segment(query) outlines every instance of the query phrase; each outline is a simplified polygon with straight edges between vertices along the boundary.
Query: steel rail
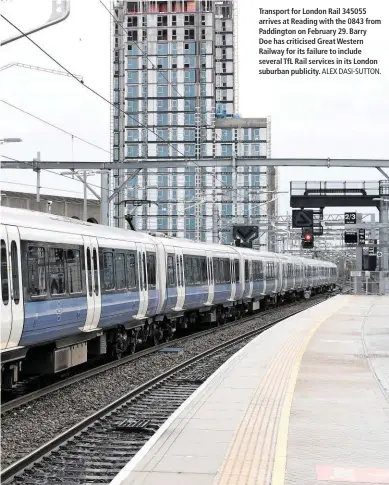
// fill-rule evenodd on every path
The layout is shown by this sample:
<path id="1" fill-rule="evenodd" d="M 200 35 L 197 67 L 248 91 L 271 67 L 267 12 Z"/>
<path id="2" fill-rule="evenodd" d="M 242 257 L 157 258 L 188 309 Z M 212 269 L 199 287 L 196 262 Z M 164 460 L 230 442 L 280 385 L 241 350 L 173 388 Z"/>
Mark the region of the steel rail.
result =
<path id="1" fill-rule="evenodd" d="M 194 332 L 190 335 L 185 336 L 142 350 L 118 360 L 97 366 L 92 369 L 76 374 L 68 378 L 41 388 L 1 404 L 1 414 L 4 414 L 54 392 L 65 388 L 71 385 L 82 381 L 136 360 L 156 353 L 165 348 L 208 335 L 241 324 L 245 323 L 272 313 L 276 310 L 274 308 L 260 313 L 254 314 L 226 324 L 201 331 Z M 292 303 L 279 308 L 287 308 L 294 305 L 296 302 Z"/>
<path id="2" fill-rule="evenodd" d="M 2 484 L 6 485 L 7 482 L 23 472 L 27 467 L 31 467 L 51 452 L 56 450 L 85 429 L 89 427 L 95 422 L 106 416 L 127 402 L 142 395 L 146 391 L 182 370 L 187 368 L 207 357 L 218 352 L 226 349 L 235 344 L 260 334 L 278 323 L 319 304 L 322 301 L 318 301 L 306 308 L 298 310 L 255 329 L 233 338 L 201 353 L 171 368 L 139 386 L 103 408 L 94 413 L 48 442 L 33 452 L 25 456 L 2 471 L 0 478 Z"/>

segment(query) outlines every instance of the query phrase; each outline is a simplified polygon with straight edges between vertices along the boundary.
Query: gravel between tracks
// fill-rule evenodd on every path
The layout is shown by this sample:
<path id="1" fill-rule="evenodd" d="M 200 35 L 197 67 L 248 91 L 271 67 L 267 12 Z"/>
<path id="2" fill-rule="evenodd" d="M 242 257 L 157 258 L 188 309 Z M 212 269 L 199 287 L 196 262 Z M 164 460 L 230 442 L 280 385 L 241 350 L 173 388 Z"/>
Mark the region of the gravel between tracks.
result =
<path id="1" fill-rule="evenodd" d="M 170 354 L 158 353 L 146 356 L 75 384 L 38 399 L 33 402 L 2 415 L 1 430 L 2 468 L 5 468 L 24 456 L 30 453 L 88 416 L 140 385 L 185 360 L 192 358 L 202 352 L 271 321 L 286 317 L 297 309 L 297 304 L 283 308 L 280 308 L 268 315 L 259 315 L 252 320 L 205 336 L 199 336 L 179 345 L 184 352 L 180 354 Z M 312 302 L 307 301 L 298 304 L 299 310 L 311 306 Z"/>

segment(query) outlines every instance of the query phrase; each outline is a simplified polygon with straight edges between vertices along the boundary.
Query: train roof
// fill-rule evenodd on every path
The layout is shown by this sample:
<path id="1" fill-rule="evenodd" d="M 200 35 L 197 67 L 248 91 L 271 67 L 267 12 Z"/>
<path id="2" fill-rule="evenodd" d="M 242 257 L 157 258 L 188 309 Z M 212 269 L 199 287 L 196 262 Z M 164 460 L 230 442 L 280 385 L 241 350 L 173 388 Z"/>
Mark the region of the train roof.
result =
<path id="1" fill-rule="evenodd" d="M 247 248 L 238 247 L 219 244 L 193 241 L 193 240 L 160 235 L 150 235 L 144 232 L 130 231 L 118 228 L 91 223 L 67 217 L 42 212 L 11 208 L 0 206 L 1 223 L 8 225 L 16 225 L 20 227 L 38 229 L 66 233 L 77 233 L 81 235 L 98 237 L 110 239 L 123 240 L 130 238 L 134 242 L 139 242 L 155 244 L 157 242 L 161 243 L 165 246 L 179 247 L 189 249 L 217 250 L 223 253 L 238 253 L 249 256 L 260 256 L 267 259 L 275 259 L 292 262 L 303 262 L 308 265 L 314 265 L 320 262 L 322 266 L 332 267 L 336 267 L 335 263 L 314 259 L 304 258 L 297 256 L 259 251 Z"/>

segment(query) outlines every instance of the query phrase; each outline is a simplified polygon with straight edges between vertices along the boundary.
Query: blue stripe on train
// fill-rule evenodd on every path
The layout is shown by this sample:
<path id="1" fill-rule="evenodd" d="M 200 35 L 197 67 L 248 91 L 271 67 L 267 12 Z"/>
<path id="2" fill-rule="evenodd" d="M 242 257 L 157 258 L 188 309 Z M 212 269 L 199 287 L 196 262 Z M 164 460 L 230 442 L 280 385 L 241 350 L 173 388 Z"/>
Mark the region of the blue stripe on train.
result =
<path id="1" fill-rule="evenodd" d="M 207 285 L 202 286 L 185 286 L 185 296 L 184 309 L 198 308 L 206 304 L 208 297 L 209 290 Z"/>
<path id="2" fill-rule="evenodd" d="M 87 298 L 85 296 L 77 298 L 69 298 L 54 300 L 34 301 L 25 303 L 25 314 L 24 325 L 20 345 L 25 346 L 38 344 L 51 341 L 71 335 L 79 333 L 79 328 L 84 326 L 86 320 L 87 310 Z"/>
<path id="3" fill-rule="evenodd" d="M 99 324 L 99 328 L 105 328 L 126 323 L 128 323 L 134 319 L 133 317 L 137 315 L 139 308 L 139 292 L 125 292 L 121 293 L 114 293 L 110 294 L 108 293 L 102 294 L 102 306 Z"/>
<path id="4" fill-rule="evenodd" d="M 229 283 L 225 284 L 215 284 L 214 291 L 214 298 L 213 303 L 215 304 L 226 303 L 231 296 L 231 285 L 232 284 Z"/>

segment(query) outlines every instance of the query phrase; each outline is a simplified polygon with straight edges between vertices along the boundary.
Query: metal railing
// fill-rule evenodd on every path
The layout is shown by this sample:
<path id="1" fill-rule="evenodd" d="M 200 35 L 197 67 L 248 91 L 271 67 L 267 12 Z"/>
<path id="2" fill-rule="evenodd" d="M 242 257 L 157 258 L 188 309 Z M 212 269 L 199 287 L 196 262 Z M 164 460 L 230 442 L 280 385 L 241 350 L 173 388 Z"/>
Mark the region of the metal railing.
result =
<path id="1" fill-rule="evenodd" d="M 369 182 L 359 181 L 329 182 L 324 182 L 307 181 L 303 182 L 291 182 L 290 187 L 290 196 L 308 196 L 312 195 L 319 196 L 332 196 L 336 195 L 359 196 L 377 196 L 382 195 L 382 191 L 387 190 L 386 186 L 382 182 L 374 181 Z"/>
<path id="2" fill-rule="evenodd" d="M 354 293 L 360 295 L 364 294 L 367 295 L 389 295 L 389 271 L 359 271 L 356 275 L 352 276 L 352 281 Z"/>

